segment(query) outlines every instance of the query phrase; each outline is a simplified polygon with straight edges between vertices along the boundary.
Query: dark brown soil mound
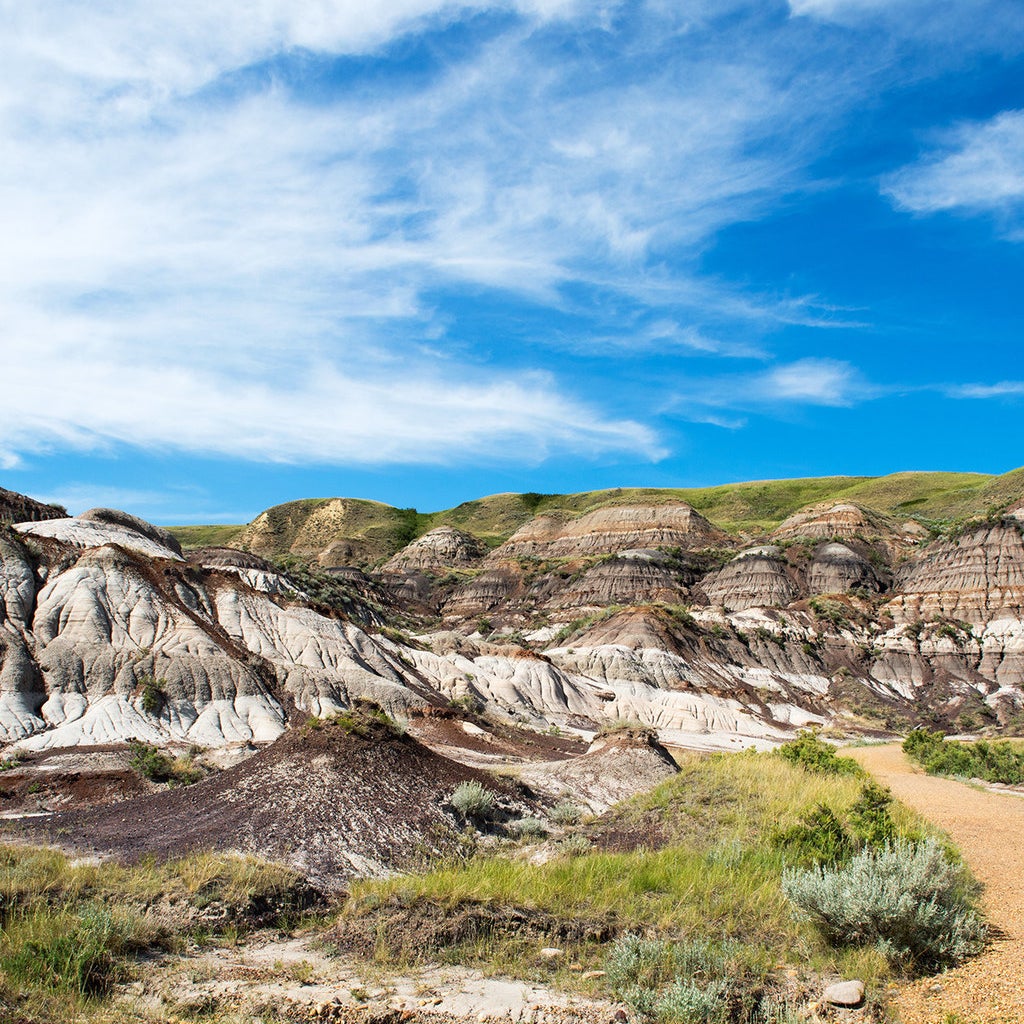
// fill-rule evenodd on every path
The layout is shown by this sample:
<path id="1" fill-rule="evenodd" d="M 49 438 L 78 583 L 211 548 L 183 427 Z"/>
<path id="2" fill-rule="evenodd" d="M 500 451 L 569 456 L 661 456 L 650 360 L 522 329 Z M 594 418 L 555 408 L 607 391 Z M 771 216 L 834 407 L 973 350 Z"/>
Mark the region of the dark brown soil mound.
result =
<path id="1" fill-rule="evenodd" d="M 45 838 L 79 850 L 105 852 L 129 859 L 148 854 L 175 856 L 197 850 L 238 850 L 286 862 L 323 888 L 338 888 L 353 876 L 386 874 L 460 852 L 464 823 L 447 802 L 458 783 L 475 779 L 494 792 L 500 804 L 510 802 L 510 793 L 484 774 L 440 756 L 373 715 L 359 712 L 293 729 L 260 753 L 212 778 L 189 787 L 162 792 L 108 806 L 55 814 L 47 819 L 22 822 L 22 833 L 33 839 Z"/>
<path id="2" fill-rule="evenodd" d="M 0 488 L 0 523 L 15 523 L 53 519 L 66 517 L 68 513 L 62 506 L 48 505 L 16 492 Z"/>

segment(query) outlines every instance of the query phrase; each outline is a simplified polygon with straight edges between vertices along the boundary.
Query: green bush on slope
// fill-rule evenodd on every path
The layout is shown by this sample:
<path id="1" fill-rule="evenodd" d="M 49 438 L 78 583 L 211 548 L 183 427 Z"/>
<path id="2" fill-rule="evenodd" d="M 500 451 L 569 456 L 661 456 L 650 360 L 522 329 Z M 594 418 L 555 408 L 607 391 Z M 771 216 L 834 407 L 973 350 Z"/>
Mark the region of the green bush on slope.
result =
<path id="1" fill-rule="evenodd" d="M 908 735 L 903 744 L 903 750 L 930 774 L 969 778 L 978 778 L 992 783 L 1013 784 L 1024 784 L 1024 753 L 1008 741 L 990 742 L 981 740 L 971 743 L 946 741 L 940 733 L 917 728 Z"/>
<path id="2" fill-rule="evenodd" d="M 920 843 L 899 841 L 880 850 L 865 849 L 844 865 L 822 866 L 807 870 L 791 869 L 783 874 L 782 888 L 804 916 L 813 920 L 832 945 L 873 945 L 898 967 L 918 971 L 944 968 L 958 963 L 980 950 L 986 932 L 976 906 L 977 890 L 962 866 L 951 862 L 935 840 Z"/>

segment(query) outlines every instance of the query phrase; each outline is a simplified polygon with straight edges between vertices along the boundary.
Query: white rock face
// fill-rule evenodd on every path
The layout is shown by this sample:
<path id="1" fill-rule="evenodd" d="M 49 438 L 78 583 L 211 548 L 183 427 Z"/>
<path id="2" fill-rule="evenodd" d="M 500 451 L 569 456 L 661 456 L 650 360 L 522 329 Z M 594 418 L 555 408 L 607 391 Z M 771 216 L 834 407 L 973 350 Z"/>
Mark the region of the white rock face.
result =
<path id="1" fill-rule="evenodd" d="M 244 741 L 265 742 L 280 736 L 287 723 L 286 701 L 304 713 L 331 714 L 366 696 L 396 715 L 427 703 L 431 692 L 405 669 L 393 645 L 380 644 L 353 625 L 325 617 L 303 606 L 276 602 L 267 594 L 283 591 L 261 573 L 226 583 L 224 573 L 210 575 L 210 583 L 171 549 L 124 526 L 57 520 L 24 526 L 19 532 L 60 542 L 62 555 L 47 564 L 43 585 L 23 550 L 13 539 L 0 540 L 0 743 L 16 741 L 31 749 L 142 739 L 154 743 L 181 741 L 217 746 Z"/>
<path id="2" fill-rule="evenodd" d="M 331 715 L 366 697 L 398 718 L 427 706 L 470 697 L 504 720 L 591 734 L 611 720 L 631 719 L 658 730 L 666 743 L 732 749 L 786 738 L 793 729 L 829 721 L 849 708 L 905 708 L 923 699 L 958 712 L 984 703 L 1007 719 L 1024 708 L 1024 623 L 1020 618 L 1022 546 L 1015 523 L 933 547 L 904 574 L 916 586 L 888 603 L 893 619 L 871 620 L 869 603 L 851 594 L 832 602 L 838 618 L 830 622 L 792 598 L 802 569 L 786 562 L 779 547 L 751 548 L 702 581 L 713 606 L 688 613 L 635 601 L 570 634 L 566 645 L 539 653 L 450 631 L 425 636 L 427 649 L 406 646 L 315 611 L 274 566 L 245 553 L 210 550 L 205 567 L 183 561 L 172 536 L 122 513 L 96 509 L 84 517 L 28 523 L 0 532 L 0 742 L 35 748 L 140 740 L 221 746 L 273 740 L 296 718 Z M 650 510 L 617 509 L 551 526 L 551 536 L 520 531 L 518 543 L 562 545 L 582 540 L 585 549 L 633 542 L 659 521 Z M 868 563 L 849 547 L 828 541 L 816 547 L 809 574 L 821 571 L 821 588 L 841 592 Z M 630 561 L 657 568 L 665 558 L 626 548 L 627 554 L 599 564 L 576 583 L 611 574 L 618 586 Z M 978 611 L 977 616 L 918 621 L 924 606 Z M 491 588 L 500 604 L 499 570 L 492 568 L 472 578 L 478 596 Z M 671 508 L 676 527 L 707 534 L 691 510 Z"/>
<path id="3" fill-rule="evenodd" d="M 68 518 L 18 524 L 13 527 L 24 535 L 55 539 L 77 548 L 90 548 L 113 544 L 149 557 L 182 561 L 182 556 L 170 548 L 144 535 L 124 527 L 106 523 L 89 521 L 79 518 Z"/>

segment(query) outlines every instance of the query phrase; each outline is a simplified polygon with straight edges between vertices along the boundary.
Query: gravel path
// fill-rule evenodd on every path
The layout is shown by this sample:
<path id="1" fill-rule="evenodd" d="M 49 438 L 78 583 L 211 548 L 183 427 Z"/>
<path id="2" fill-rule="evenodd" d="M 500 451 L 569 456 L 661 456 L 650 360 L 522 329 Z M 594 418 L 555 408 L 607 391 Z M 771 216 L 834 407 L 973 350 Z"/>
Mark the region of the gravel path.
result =
<path id="1" fill-rule="evenodd" d="M 846 750 L 899 798 L 949 834 L 984 887 L 984 905 L 995 936 L 985 953 L 960 968 L 906 987 L 895 1001 L 904 1024 L 943 1024 L 953 1013 L 958 1024 L 1024 1024 L 1024 800 L 1012 795 L 978 790 L 965 784 L 927 775 L 910 764 L 898 744 Z"/>

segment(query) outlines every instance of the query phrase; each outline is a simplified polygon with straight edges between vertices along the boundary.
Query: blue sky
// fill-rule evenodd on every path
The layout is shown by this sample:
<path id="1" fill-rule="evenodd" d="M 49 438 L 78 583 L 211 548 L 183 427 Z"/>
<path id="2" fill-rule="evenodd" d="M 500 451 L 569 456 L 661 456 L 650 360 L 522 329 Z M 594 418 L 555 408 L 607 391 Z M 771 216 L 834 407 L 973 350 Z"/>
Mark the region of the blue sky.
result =
<path id="1" fill-rule="evenodd" d="M 0 0 L 0 142 L 0 355 L 0 484 L 70 506 L 116 505 L 161 523 L 246 521 L 266 506 L 299 497 L 349 494 L 432 511 L 499 490 L 570 491 L 625 485 L 690 486 L 759 478 L 945 469 L 1001 473 L 1024 463 L 1020 425 L 1024 404 L 1024 23 L 1017 0 L 794 0 L 775 2 L 508 0 L 246 0 L 207 2 Z"/>

